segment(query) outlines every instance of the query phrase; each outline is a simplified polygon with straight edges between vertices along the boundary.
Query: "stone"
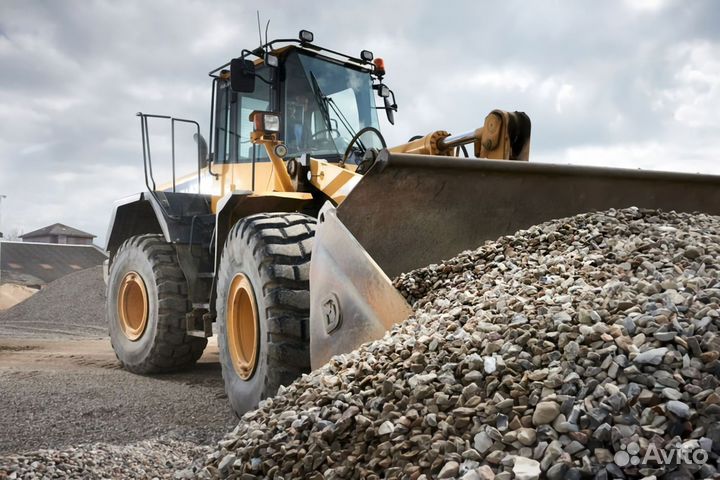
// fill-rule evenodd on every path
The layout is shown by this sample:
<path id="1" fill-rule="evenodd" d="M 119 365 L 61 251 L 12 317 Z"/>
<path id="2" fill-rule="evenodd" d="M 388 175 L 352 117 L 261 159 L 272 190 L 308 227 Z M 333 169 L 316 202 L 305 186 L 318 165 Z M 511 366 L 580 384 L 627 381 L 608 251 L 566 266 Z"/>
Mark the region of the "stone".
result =
<path id="1" fill-rule="evenodd" d="M 664 355 L 669 351 L 665 346 L 660 348 L 655 348 L 642 352 L 635 357 L 633 361 L 637 364 L 641 364 L 658 365 L 662 362 Z"/>
<path id="2" fill-rule="evenodd" d="M 218 470 L 224 473 L 228 473 L 236 458 L 235 454 L 230 453 L 225 455 L 218 465 Z"/>
<path id="3" fill-rule="evenodd" d="M 485 357 L 484 360 L 484 369 L 485 373 L 490 374 L 494 373 L 497 369 L 497 366 L 495 358 L 491 357 Z"/>
<path id="4" fill-rule="evenodd" d="M 382 436 L 383 435 L 387 435 L 391 434 L 394 430 L 394 425 L 391 421 L 386 421 L 382 423 L 378 429 L 378 434 Z"/>
<path id="5" fill-rule="evenodd" d="M 663 388 L 662 391 L 662 395 L 666 398 L 670 400 L 680 400 L 682 397 L 682 393 L 677 390 L 673 388 Z"/>
<path id="6" fill-rule="evenodd" d="M 666 409 L 673 414 L 678 417 L 684 419 L 690 417 L 690 410 L 689 406 L 685 403 L 679 401 L 671 400 L 666 403 Z"/>
<path id="7" fill-rule="evenodd" d="M 477 476 L 477 480 L 495 480 L 495 474 L 491 468 L 487 465 L 483 465 L 475 469 Z"/>
<path id="8" fill-rule="evenodd" d="M 450 461 L 443 466 L 438 475 L 437 479 L 446 479 L 455 478 L 458 474 L 460 465 L 454 461 Z"/>
<path id="9" fill-rule="evenodd" d="M 532 417 L 532 421 L 535 426 L 552 423 L 557 418 L 560 413 L 560 406 L 556 402 L 548 401 L 543 402 L 539 402 L 536 406 Z"/>
<path id="10" fill-rule="evenodd" d="M 546 478 L 549 480 L 564 480 L 568 469 L 567 465 L 563 463 L 558 463 L 549 468 L 546 474 Z"/>
<path id="11" fill-rule="evenodd" d="M 535 444 L 537 436 L 535 430 L 530 428 L 522 428 L 517 431 L 517 440 L 523 445 L 527 446 L 531 446 Z"/>
<path id="12" fill-rule="evenodd" d="M 538 480 L 541 474 L 540 463 L 535 460 L 528 458 L 517 456 L 515 459 L 512 470 L 515 480 Z"/>
<path id="13" fill-rule="evenodd" d="M 492 446 L 494 442 L 486 432 L 481 432 L 476 434 L 474 438 L 474 447 L 478 452 L 482 454 L 488 451 Z"/>

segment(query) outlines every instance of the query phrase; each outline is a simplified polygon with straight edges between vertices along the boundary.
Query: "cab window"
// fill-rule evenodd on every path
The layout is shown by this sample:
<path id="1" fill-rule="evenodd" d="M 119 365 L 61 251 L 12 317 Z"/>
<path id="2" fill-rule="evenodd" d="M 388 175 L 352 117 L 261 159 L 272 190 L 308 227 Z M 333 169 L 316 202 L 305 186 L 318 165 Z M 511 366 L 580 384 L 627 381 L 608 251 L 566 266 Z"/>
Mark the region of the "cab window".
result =
<path id="1" fill-rule="evenodd" d="M 259 82 L 254 93 L 242 93 L 232 92 L 228 82 L 219 86 L 217 95 L 216 130 L 216 162 L 221 163 L 245 163 L 252 162 L 253 154 L 253 145 L 250 139 L 250 135 L 253 129 L 253 125 L 249 118 L 252 111 L 259 110 L 265 111 L 269 109 L 270 88 L 266 84 Z M 264 147 L 258 146 L 256 150 L 256 161 L 270 161 Z"/>

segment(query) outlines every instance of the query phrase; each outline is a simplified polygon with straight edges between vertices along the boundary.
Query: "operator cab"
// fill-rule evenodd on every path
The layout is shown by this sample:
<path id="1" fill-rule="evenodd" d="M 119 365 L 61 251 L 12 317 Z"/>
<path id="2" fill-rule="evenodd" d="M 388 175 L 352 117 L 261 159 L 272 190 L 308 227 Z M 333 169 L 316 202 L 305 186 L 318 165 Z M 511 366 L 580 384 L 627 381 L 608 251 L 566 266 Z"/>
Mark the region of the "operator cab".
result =
<path id="1" fill-rule="evenodd" d="M 385 109 L 391 122 L 396 106 L 388 101 L 389 90 L 382 83 L 384 68 L 383 63 L 374 62 L 370 52 L 364 50 L 358 59 L 313 45 L 311 32 L 301 31 L 299 40 L 274 40 L 253 51 L 244 50 L 241 57 L 210 73 L 214 80 L 213 96 L 214 150 L 213 160 L 218 163 L 269 162 L 266 150 L 252 143 L 250 135 L 254 127 L 249 115 L 255 111 L 280 113 L 278 137 L 287 147 L 286 159 L 298 158 L 305 154 L 332 162 L 340 162 L 347 152 L 351 163 L 359 163 L 365 151 L 371 148 L 380 149 L 385 145 L 379 131 L 377 109 Z M 375 95 L 384 95 L 385 107 L 376 107 Z M 279 42 L 287 45 L 276 46 Z"/>

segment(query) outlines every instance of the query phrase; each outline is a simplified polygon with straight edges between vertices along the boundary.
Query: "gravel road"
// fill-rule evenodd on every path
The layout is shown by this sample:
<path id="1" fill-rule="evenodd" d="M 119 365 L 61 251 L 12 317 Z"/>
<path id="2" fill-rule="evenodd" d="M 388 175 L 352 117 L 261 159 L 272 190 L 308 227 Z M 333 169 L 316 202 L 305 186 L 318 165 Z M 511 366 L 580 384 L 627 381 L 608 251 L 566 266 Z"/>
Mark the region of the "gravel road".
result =
<path id="1" fill-rule="evenodd" d="M 0 340 L 0 391 L 4 392 L 0 408 L 0 431 L 11 433 L 0 437 L 0 454 L 92 442 L 126 443 L 170 434 L 192 442 L 209 442 L 232 427 L 235 422 L 227 404 L 215 348 L 210 347 L 198 365 L 188 372 L 156 376 L 138 376 L 120 369 L 108 341 L 104 339 L 79 340 Z"/>
<path id="2" fill-rule="evenodd" d="M 203 445 L 211 444 L 238 423 L 225 397 L 216 344 L 212 339 L 199 363 L 188 372 L 151 376 L 140 376 L 121 370 L 109 342 L 104 315 L 104 288 L 100 268 L 75 273 L 50 284 L 31 298 L 0 315 L 0 467 L 0 478 L 11 477 L 19 471 L 30 471 L 39 477 L 68 476 L 75 478 L 137 478 L 170 477 L 207 451 Z M 78 292 L 82 292 L 84 301 L 77 302 Z"/>
<path id="3" fill-rule="evenodd" d="M 52 475 L 52 464 L 63 464 L 65 469 L 58 472 L 77 477 L 147 478 L 172 476 L 175 470 L 184 468 L 199 455 L 204 455 L 204 445 L 211 444 L 238 423 L 225 398 L 215 342 L 211 342 L 197 366 L 188 372 L 154 376 L 138 376 L 120 369 L 107 339 L 13 339 L 0 340 L 0 433 L 0 478 L 16 469 L 25 461 L 27 465 L 37 462 L 36 473 Z M 37 452 L 40 448 L 53 451 Z"/>

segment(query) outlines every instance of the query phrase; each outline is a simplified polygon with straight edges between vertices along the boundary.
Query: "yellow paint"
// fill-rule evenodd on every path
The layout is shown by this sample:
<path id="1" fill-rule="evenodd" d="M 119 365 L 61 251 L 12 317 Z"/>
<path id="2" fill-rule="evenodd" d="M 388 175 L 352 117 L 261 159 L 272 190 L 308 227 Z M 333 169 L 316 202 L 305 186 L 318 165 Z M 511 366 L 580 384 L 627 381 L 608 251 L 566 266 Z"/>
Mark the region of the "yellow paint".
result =
<path id="1" fill-rule="evenodd" d="M 275 191 L 282 191 L 289 192 L 295 190 L 293 186 L 292 181 L 287 171 L 286 165 L 283 159 L 275 154 L 274 150 L 276 146 L 281 144 L 282 142 L 278 140 L 276 135 L 257 131 L 251 132 L 251 143 L 263 145 L 274 167 Z"/>
<path id="2" fill-rule="evenodd" d="M 355 185 L 359 182 L 363 176 L 354 172 L 354 166 L 346 165 L 344 168 L 332 163 L 323 160 L 311 158 L 310 163 L 311 179 L 311 183 L 329 197 L 337 205 L 342 203 Z"/>

